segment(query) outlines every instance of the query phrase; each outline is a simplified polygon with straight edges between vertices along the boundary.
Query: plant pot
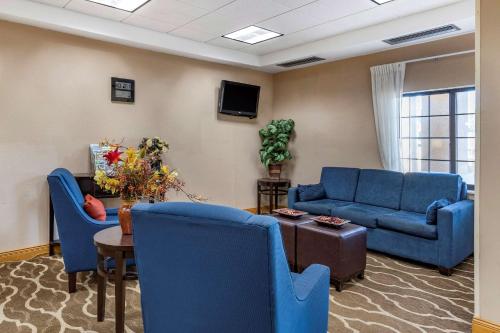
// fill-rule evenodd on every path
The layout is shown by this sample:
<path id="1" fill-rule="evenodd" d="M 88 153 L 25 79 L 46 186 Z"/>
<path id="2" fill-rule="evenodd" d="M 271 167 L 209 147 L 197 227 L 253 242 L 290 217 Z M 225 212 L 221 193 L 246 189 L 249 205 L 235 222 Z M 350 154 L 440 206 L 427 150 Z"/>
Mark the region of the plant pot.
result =
<path id="1" fill-rule="evenodd" d="M 269 176 L 272 178 L 279 179 L 281 175 L 282 167 L 282 165 L 280 164 L 270 164 L 268 167 Z"/>
<path id="2" fill-rule="evenodd" d="M 122 199 L 121 204 L 118 210 L 118 216 L 120 224 L 122 231 L 123 234 L 127 235 L 131 235 L 132 233 L 132 223 L 131 210 L 132 206 L 136 203 L 136 200 L 128 200 Z"/>

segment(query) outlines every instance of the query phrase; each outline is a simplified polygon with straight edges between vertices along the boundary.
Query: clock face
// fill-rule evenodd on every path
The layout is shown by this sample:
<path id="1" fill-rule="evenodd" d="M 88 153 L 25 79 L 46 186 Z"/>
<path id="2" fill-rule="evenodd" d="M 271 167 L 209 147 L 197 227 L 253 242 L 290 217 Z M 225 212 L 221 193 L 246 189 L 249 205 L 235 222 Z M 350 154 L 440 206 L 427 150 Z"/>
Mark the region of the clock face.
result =
<path id="1" fill-rule="evenodd" d="M 115 88 L 117 89 L 132 90 L 132 84 L 127 82 L 123 82 L 117 81 L 115 84 Z"/>
<path id="2" fill-rule="evenodd" d="M 111 77 L 111 101 L 130 103 L 134 103 L 135 97 L 135 82 L 134 80 L 119 78 Z"/>

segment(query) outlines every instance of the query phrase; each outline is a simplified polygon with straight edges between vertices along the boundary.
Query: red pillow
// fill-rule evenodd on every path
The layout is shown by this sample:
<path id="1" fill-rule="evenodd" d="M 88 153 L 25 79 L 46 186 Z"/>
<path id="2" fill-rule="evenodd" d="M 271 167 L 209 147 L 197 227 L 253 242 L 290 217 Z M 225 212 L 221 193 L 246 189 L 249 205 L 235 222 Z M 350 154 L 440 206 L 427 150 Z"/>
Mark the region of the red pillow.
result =
<path id="1" fill-rule="evenodd" d="M 88 215 L 97 220 L 102 221 L 106 221 L 106 211 L 103 203 L 99 200 L 89 194 L 88 193 L 85 197 L 84 209 L 87 213 Z"/>

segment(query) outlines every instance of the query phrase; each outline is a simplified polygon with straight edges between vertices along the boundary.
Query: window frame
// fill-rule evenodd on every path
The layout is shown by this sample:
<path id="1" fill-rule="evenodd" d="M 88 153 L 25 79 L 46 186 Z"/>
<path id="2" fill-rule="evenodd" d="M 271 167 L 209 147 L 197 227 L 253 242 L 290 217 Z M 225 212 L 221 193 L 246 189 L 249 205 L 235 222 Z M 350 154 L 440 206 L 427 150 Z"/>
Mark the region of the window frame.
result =
<path id="1" fill-rule="evenodd" d="M 457 162 L 471 162 L 476 163 L 476 159 L 474 157 L 474 161 L 461 160 L 457 160 L 457 139 L 477 139 L 476 132 L 477 125 L 476 123 L 474 137 L 457 137 L 457 127 L 456 116 L 463 115 L 476 115 L 477 111 L 476 109 L 474 113 L 457 113 L 457 93 L 464 92 L 476 91 L 476 86 L 466 86 L 462 87 L 432 90 L 402 93 L 402 98 L 406 97 L 429 96 L 443 94 L 449 94 L 449 137 L 431 137 L 430 128 L 430 119 L 434 117 L 441 117 L 445 115 L 430 115 L 431 111 L 429 107 L 429 114 L 425 116 L 411 116 L 405 117 L 399 116 L 399 140 L 404 139 L 426 139 L 430 142 L 428 144 L 429 158 L 423 159 L 408 158 L 409 162 L 413 160 L 432 162 L 430 161 L 441 161 L 450 163 L 450 173 L 457 173 Z M 424 138 L 416 137 L 401 138 L 401 118 L 406 118 L 410 119 L 415 118 L 429 118 L 429 136 Z M 450 142 L 449 147 L 450 155 L 449 160 L 430 159 L 430 150 L 431 139 L 449 139 Z M 467 184 L 468 190 L 474 190 L 476 184 Z M 403 160 L 408 159 L 406 158 L 400 158 Z"/>

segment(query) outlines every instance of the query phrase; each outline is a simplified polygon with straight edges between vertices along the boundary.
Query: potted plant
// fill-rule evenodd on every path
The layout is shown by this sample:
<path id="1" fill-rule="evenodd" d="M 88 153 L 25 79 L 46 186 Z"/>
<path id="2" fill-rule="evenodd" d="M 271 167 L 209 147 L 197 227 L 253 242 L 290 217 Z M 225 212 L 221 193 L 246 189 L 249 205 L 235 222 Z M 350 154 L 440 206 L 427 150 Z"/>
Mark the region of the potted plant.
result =
<path id="1" fill-rule="evenodd" d="M 121 152 L 118 147 L 113 151 L 108 152 L 104 157 L 109 165 L 114 165 L 114 172 L 112 176 L 108 176 L 103 170 L 97 170 L 94 179 L 101 188 L 112 193 L 120 193 L 121 205 L 118 211 L 118 217 L 123 234 L 132 234 L 131 214 L 130 210 L 135 203 L 142 199 L 154 199 L 154 201 L 167 201 L 166 195 L 168 191 L 173 190 L 177 192 L 183 192 L 191 201 L 200 201 L 205 200 L 199 196 L 186 192 L 184 188 L 184 182 L 179 179 L 177 171 L 169 169 L 168 165 L 163 165 L 157 170 L 153 169 L 151 157 L 147 155 L 143 156 L 140 150 L 133 148 L 128 148 L 125 152 Z"/>
<path id="2" fill-rule="evenodd" d="M 291 160 L 292 156 L 288 149 L 288 144 L 294 128 L 294 122 L 291 118 L 287 120 L 282 119 L 278 120 L 273 120 L 258 132 L 262 141 L 262 147 L 260 150 L 260 159 L 263 165 L 269 170 L 269 174 L 271 178 L 280 178 L 281 175 L 282 163 L 287 160 Z"/>

